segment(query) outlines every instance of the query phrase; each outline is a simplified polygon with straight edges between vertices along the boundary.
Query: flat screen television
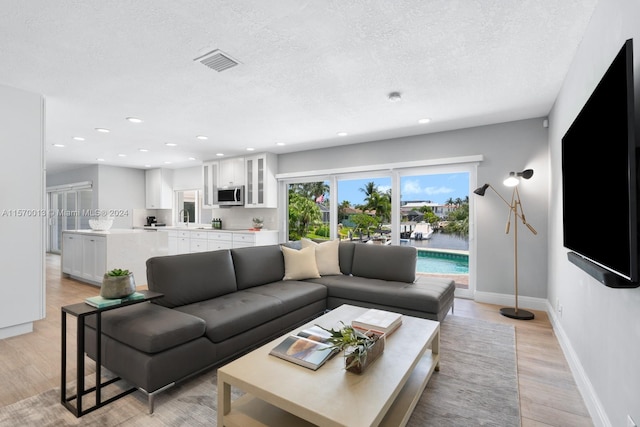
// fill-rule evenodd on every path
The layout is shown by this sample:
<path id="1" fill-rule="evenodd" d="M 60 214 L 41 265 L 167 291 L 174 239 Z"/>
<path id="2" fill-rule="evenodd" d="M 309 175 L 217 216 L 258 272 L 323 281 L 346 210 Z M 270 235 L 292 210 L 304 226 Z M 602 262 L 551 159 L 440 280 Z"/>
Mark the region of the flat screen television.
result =
<path id="1" fill-rule="evenodd" d="M 636 125 L 634 108 L 633 53 L 632 39 L 626 41 L 589 98 L 562 139 L 563 238 L 564 246 L 575 253 L 569 253 L 569 260 L 609 287 L 636 287 L 640 284 L 639 269 L 638 228 L 637 159 Z"/>

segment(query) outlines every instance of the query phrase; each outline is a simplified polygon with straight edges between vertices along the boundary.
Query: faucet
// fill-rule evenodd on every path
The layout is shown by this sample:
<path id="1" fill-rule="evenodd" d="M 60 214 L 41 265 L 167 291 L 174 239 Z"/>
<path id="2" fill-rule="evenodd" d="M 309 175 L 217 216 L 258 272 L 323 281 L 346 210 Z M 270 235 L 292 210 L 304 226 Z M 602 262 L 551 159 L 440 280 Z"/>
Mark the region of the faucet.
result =
<path id="1" fill-rule="evenodd" d="M 178 217 L 179 221 L 182 217 L 183 219 L 182 213 L 186 214 L 186 222 L 185 226 L 188 227 L 189 221 L 189 212 L 184 209 L 181 209 L 178 214 Z"/>

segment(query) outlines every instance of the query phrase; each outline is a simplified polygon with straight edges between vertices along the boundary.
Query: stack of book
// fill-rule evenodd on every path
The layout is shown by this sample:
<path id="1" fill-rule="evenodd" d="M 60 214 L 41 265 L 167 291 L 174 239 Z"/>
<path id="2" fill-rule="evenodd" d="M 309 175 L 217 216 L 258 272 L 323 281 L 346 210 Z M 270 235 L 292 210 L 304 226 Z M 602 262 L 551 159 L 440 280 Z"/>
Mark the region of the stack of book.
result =
<path id="1" fill-rule="evenodd" d="M 107 299 L 100 296 L 89 297 L 85 299 L 85 302 L 90 305 L 97 308 L 103 308 L 111 306 L 120 304 L 126 302 L 145 298 L 143 293 L 138 292 L 134 292 L 134 293 L 124 298 Z"/>
<path id="2" fill-rule="evenodd" d="M 402 314 L 376 309 L 370 309 L 352 321 L 351 324 L 354 328 L 365 330 L 372 330 L 381 332 L 388 336 L 398 328 L 402 323 Z"/>

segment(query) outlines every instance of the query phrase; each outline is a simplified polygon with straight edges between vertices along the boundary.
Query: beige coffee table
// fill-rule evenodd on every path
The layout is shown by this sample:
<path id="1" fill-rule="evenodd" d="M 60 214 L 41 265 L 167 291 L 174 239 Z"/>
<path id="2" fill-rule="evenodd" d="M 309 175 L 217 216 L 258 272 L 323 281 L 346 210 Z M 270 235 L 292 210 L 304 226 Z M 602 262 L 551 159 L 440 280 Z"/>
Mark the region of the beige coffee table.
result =
<path id="1" fill-rule="evenodd" d="M 315 371 L 269 355 L 269 351 L 283 340 L 283 336 L 218 369 L 218 426 L 236 427 L 269 426 L 379 426 L 405 426 L 433 371 L 439 369 L 439 322 L 404 315 L 402 326 L 388 337 L 383 354 L 361 375 L 344 371 L 344 358 L 339 354 Z M 342 321 L 347 324 L 367 309 L 348 305 L 343 305 L 292 332 L 317 324 L 327 327 L 338 327 Z M 243 396 L 231 402 L 231 386 L 246 392 Z"/>

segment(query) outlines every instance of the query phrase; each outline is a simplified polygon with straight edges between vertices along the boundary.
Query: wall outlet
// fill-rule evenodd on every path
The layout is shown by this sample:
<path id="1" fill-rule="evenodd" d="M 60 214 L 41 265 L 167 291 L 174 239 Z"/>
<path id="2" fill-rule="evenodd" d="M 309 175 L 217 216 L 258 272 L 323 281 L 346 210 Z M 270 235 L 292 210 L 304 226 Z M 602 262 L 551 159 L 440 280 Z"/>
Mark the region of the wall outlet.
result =
<path id="1" fill-rule="evenodd" d="M 637 425 L 631 417 L 630 415 L 627 415 L 627 420 L 626 427 L 637 427 Z"/>

